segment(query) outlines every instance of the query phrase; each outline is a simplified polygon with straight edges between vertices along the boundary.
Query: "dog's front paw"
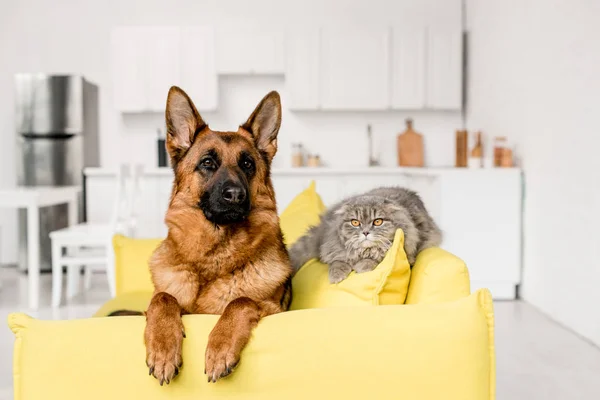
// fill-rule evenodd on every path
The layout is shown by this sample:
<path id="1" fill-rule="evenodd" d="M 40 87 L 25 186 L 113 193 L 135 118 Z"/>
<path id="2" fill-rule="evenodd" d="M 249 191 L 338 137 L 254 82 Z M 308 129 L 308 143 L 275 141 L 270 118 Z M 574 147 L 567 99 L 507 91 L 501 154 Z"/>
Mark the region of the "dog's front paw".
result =
<path id="1" fill-rule="evenodd" d="M 228 376 L 238 364 L 240 359 L 239 351 L 236 351 L 232 338 L 228 335 L 224 334 L 219 334 L 214 332 L 210 336 L 206 350 L 205 359 L 205 373 L 208 378 L 208 382 L 215 382 L 219 379 Z"/>
<path id="2" fill-rule="evenodd" d="M 339 261 L 335 261 L 330 264 L 329 269 L 329 280 L 331 284 L 335 284 L 340 282 L 347 278 L 352 270 L 349 264 Z"/>
<path id="3" fill-rule="evenodd" d="M 377 262 L 371 259 L 364 259 L 359 261 L 353 266 L 353 270 L 357 273 L 362 273 L 372 271 L 377 266 Z"/>
<path id="4" fill-rule="evenodd" d="M 182 360 L 182 343 L 185 336 L 183 329 L 183 325 L 180 326 L 155 328 L 152 324 L 147 324 L 145 335 L 146 345 L 146 363 L 149 368 L 149 374 L 158 379 L 161 386 L 165 383 L 169 384 L 174 377 L 178 375 L 183 363 Z"/>

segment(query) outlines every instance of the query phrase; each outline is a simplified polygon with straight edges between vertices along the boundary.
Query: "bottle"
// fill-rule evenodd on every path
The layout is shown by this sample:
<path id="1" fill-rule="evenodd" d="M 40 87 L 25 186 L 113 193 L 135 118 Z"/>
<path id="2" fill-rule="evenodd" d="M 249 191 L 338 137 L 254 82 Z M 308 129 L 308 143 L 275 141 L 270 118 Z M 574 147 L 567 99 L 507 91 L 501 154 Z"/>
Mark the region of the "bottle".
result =
<path id="1" fill-rule="evenodd" d="M 507 149 L 507 138 L 503 136 L 498 136 L 494 138 L 494 167 L 501 167 L 503 163 L 503 158 L 505 154 L 505 150 Z M 510 157 L 512 158 L 512 153 Z"/>
<path id="2" fill-rule="evenodd" d="M 158 136 L 157 141 L 157 151 L 158 167 L 167 167 L 168 165 L 166 147 L 166 140 L 165 136 L 160 128 L 158 128 L 157 131 Z"/>
<path id="3" fill-rule="evenodd" d="M 477 132 L 475 135 L 475 144 L 471 151 L 468 162 L 468 167 L 470 168 L 477 169 L 482 167 L 483 153 L 481 132 Z"/>
<path id="4" fill-rule="evenodd" d="M 313 154 L 315 155 L 308 155 L 307 166 L 310 167 L 319 167 L 320 165 L 320 156 L 317 154 Z"/>
<path id="5" fill-rule="evenodd" d="M 301 167 L 304 165 L 304 161 L 302 145 L 299 143 L 296 143 L 292 144 L 292 167 Z"/>
<path id="6" fill-rule="evenodd" d="M 467 167 L 468 161 L 468 135 L 466 130 L 456 130 L 456 158 L 455 167 Z"/>

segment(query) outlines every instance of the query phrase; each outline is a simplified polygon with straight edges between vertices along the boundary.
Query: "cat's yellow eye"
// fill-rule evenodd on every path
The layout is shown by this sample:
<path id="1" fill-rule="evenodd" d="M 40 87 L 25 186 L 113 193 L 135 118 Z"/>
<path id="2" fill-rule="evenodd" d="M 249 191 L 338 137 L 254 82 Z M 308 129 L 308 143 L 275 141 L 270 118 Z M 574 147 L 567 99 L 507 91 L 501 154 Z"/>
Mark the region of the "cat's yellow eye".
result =
<path id="1" fill-rule="evenodd" d="M 373 220 L 373 224 L 374 226 L 378 226 L 382 225 L 383 221 L 384 220 L 380 218 Z"/>
<path id="2" fill-rule="evenodd" d="M 351 222 L 352 226 L 355 226 L 356 227 L 360 225 L 360 221 L 355 219 L 352 219 Z"/>

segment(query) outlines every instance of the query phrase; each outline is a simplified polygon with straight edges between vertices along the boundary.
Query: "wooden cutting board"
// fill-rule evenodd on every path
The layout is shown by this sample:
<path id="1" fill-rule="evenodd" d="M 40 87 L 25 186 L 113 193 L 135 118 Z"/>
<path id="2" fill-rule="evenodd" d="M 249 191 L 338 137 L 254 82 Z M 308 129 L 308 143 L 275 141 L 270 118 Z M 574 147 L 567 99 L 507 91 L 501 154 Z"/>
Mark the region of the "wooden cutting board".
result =
<path id="1" fill-rule="evenodd" d="M 412 167 L 424 167 L 424 148 L 422 135 L 414 131 L 412 127 L 412 120 L 407 118 L 406 123 L 407 128 L 404 132 L 398 135 L 397 145 L 398 147 L 398 160 L 399 166 Z"/>

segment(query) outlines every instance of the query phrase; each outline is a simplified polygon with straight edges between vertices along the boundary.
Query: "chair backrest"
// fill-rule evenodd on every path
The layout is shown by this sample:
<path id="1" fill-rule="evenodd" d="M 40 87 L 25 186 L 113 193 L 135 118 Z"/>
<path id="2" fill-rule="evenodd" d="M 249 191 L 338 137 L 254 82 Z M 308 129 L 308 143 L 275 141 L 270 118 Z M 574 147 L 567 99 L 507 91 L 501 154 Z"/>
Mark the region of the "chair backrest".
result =
<path id="1" fill-rule="evenodd" d="M 125 234 L 126 225 L 128 220 L 129 207 L 128 203 L 127 184 L 128 179 L 131 173 L 131 168 L 130 164 L 121 164 L 117 171 L 116 180 L 115 195 L 112 213 L 110 221 L 110 225 L 113 232 Z"/>

